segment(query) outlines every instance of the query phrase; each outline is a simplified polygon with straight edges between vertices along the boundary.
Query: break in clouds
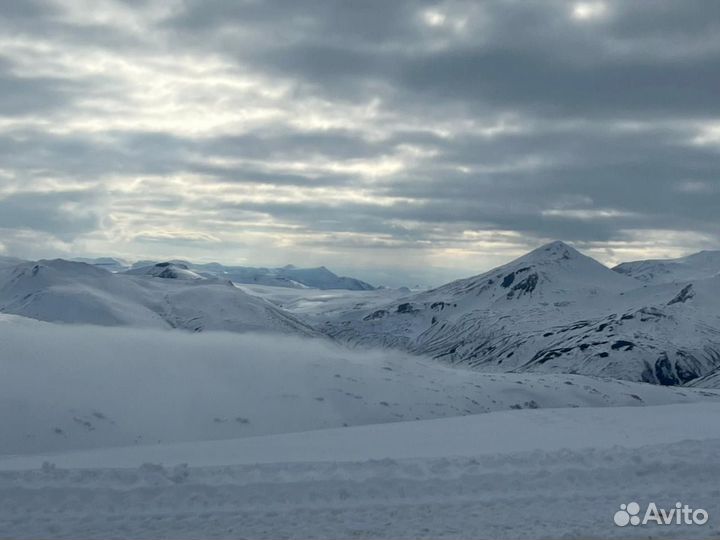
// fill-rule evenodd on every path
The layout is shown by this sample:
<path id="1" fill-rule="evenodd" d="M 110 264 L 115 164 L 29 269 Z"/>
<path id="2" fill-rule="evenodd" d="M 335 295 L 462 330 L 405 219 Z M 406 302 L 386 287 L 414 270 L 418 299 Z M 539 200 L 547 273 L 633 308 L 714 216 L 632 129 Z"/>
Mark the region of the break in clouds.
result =
<path id="1" fill-rule="evenodd" d="M 718 246 L 720 194 L 720 4 L 699 1 L 463 2 L 384 1 L 318 2 L 231 0 L 141 1 L 24 0 L 0 6 L 0 251 L 23 257 L 112 254 L 132 258 L 182 257 L 244 264 L 325 264 L 376 279 L 413 268 L 436 268 L 426 278 L 438 280 L 483 270 L 550 239 L 563 238 L 607 263 L 636 258 L 679 255 Z"/>

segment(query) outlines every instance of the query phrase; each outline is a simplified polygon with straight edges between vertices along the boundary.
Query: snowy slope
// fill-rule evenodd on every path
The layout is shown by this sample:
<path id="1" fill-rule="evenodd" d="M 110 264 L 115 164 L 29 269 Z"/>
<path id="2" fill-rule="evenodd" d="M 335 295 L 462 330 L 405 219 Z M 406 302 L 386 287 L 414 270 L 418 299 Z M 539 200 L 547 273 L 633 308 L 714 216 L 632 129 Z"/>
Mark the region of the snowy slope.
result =
<path id="1" fill-rule="evenodd" d="M 720 405 L 707 403 L 656 407 L 514 411 L 419 422 L 410 422 L 221 441 L 110 449 L 28 457 L 0 458 L 0 529 L 13 538 L 586 538 L 717 538 L 720 528 L 714 510 L 720 505 L 717 478 L 720 473 Z M 630 500 L 671 509 L 677 501 L 709 510 L 710 520 L 705 526 L 644 526 L 619 528 L 613 524 L 613 514 Z"/>
<path id="2" fill-rule="evenodd" d="M 212 330 L 289 332 L 304 335 L 316 335 L 315 331 L 289 314 L 263 300 L 244 293 L 229 283 L 215 280 L 195 280 L 161 279 L 157 277 L 114 274 L 92 265 L 58 259 L 26 263 L 10 268 L 0 269 L 0 312 L 15 314 L 51 322 L 80 323 L 110 326 L 133 326 L 155 328 L 179 328 L 195 331 Z"/>
<path id="3" fill-rule="evenodd" d="M 693 281 L 713 277 L 720 274 L 720 251 L 703 251 L 685 257 L 674 259 L 645 260 L 621 263 L 612 269 L 618 273 L 631 277 L 648 284 L 654 284 Z"/>
<path id="4" fill-rule="evenodd" d="M 188 441 L 241 437 L 324 428 L 454 416 L 512 409 L 560 407 L 635 406 L 710 400 L 720 401 L 719 391 L 672 388 L 568 375 L 490 374 L 448 367 L 436 362 L 395 352 L 351 352 L 323 340 L 309 340 L 272 335 L 242 335 L 218 332 L 195 334 L 123 328 L 93 328 L 43 323 L 19 317 L 3 316 L 0 325 L 0 453 L 21 453 L 171 441 Z"/>
<path id="5" fill-rule="evenodd" d="M 485 274 L 455 282 L 421 294 L 411 295 L 381 307 L 363 311 L 349 311 L 329 318 L 321 328 L 330 335 L 355 345 L 396 347 L 457 364 L 496 371 L 577 373 L 672 385 L 681 384 L 707 373 L 720 364 L 720 300 L 715 292 L 720 278 L 701 280 L 693 283 L 644 286 L 637 281 L 614 272 L 563 243 L 555 242 Z"/>

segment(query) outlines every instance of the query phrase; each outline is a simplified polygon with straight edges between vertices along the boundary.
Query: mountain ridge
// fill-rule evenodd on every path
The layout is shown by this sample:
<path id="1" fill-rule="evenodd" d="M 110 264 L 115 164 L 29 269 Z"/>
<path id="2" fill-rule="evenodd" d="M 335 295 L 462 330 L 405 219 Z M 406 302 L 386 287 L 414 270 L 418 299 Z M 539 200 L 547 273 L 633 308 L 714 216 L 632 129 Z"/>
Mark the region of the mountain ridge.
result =
<path id="1" fill-rule="evenodd" d="M 169 261 L 114 274 L 94 265 L 59 259 L 0 266 L 0 311 L 51 321 L 175 328 L 191 330 L 280 331 L 315 337 L 323 334 L 352 346 L 397 348 L 447 363 L 485 371 L 566 373 L 616 378 L 665 385 L 683 385 L 706 376 L 720 367 L 720 301 L 715 293 L 720 287 L 720 276 L 650 284 L 607 267 L 565 243 L 556 240 L 494 269 L 421 292 L 375 290 L 372 299 L 363 297 L 364 289 L 345 295 L 299 295 L 295 302 L 290 287 L 275 303 L 235 286 L 222 265 L 208 264 L 203 272 L 183 261 Z M 698 260 L 712 270 L 713 251 L 682 259 L 694 268 Z M 324 267 L 309 269 L 314 278 L 338 277 Z M 299 272 L 298 277 L 308 270 L 285 266 L 283 272 Z M 305 287 L 295 281 L 294 288 Z"/>
<path id="2" fill-rule="evenodd" d="M 136 262 L 124 272 L 135 273 L 140 268 L 148 269 L 159 264 L 171 264 L 205 277 L 214 277 L 219 279 L 230 280 L 238 284 L 259 285 L 266 285 L 290 288 L 317 288 L 323 290 L 337 289 L 358 290 L 376 290 L 375 286 L 356 278 L 337 275 L 325 266 L 309 268 L 300 268 L 291 264 L 274 268 L 269 267 L 229 266 L 214 262 L 208 263 L 195 263 L 185 260 L 175 259 L 163 262 L 144 260 Z"/>

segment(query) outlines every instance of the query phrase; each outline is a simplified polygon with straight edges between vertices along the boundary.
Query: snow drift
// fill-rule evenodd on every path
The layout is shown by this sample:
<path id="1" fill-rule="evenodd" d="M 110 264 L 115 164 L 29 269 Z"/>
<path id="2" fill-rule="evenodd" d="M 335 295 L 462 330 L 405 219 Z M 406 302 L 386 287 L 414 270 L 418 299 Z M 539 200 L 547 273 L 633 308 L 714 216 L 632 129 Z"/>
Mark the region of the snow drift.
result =
<path id="1" fill-rule="evenodd" d="M 144 329 L 55 325 L 18 317 L 2 316 L 0 326 L 0 453 L 23 453 L 78 448 L 233 438 L 326 428 L 456 416 L 502 410 L 589 406 L 635 406 L 720 399 L 720 391 L 676 389 L 575 376 L 547 376 L 527 374 L 489 374 L 450 368 L 434 362 L 396 352 L 350 352 L 325 341 L 271 335 L 210 332 L 197 334 Z"/>

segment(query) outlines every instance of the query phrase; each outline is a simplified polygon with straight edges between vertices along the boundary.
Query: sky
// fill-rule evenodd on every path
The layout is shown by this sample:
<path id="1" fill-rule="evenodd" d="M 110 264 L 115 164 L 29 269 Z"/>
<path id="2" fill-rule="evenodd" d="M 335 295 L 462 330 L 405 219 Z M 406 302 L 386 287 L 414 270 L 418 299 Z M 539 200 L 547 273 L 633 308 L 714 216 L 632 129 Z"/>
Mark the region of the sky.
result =
<path id="1" fill-rule="evenodd" d="M 720 3 L 692 0 L 491 1 L 165 0 L 27 0 L 0 3 L 0 253 L 28 258 L 115 255 L 132 260 L 176 258 L 250 265 L 322 265 L 380 283 L 413 280 L 434 283 L 487 270 L 547 241 L 562 239 L 607 264 L 643 258 L 677 256 L 720 246 Z"/>

